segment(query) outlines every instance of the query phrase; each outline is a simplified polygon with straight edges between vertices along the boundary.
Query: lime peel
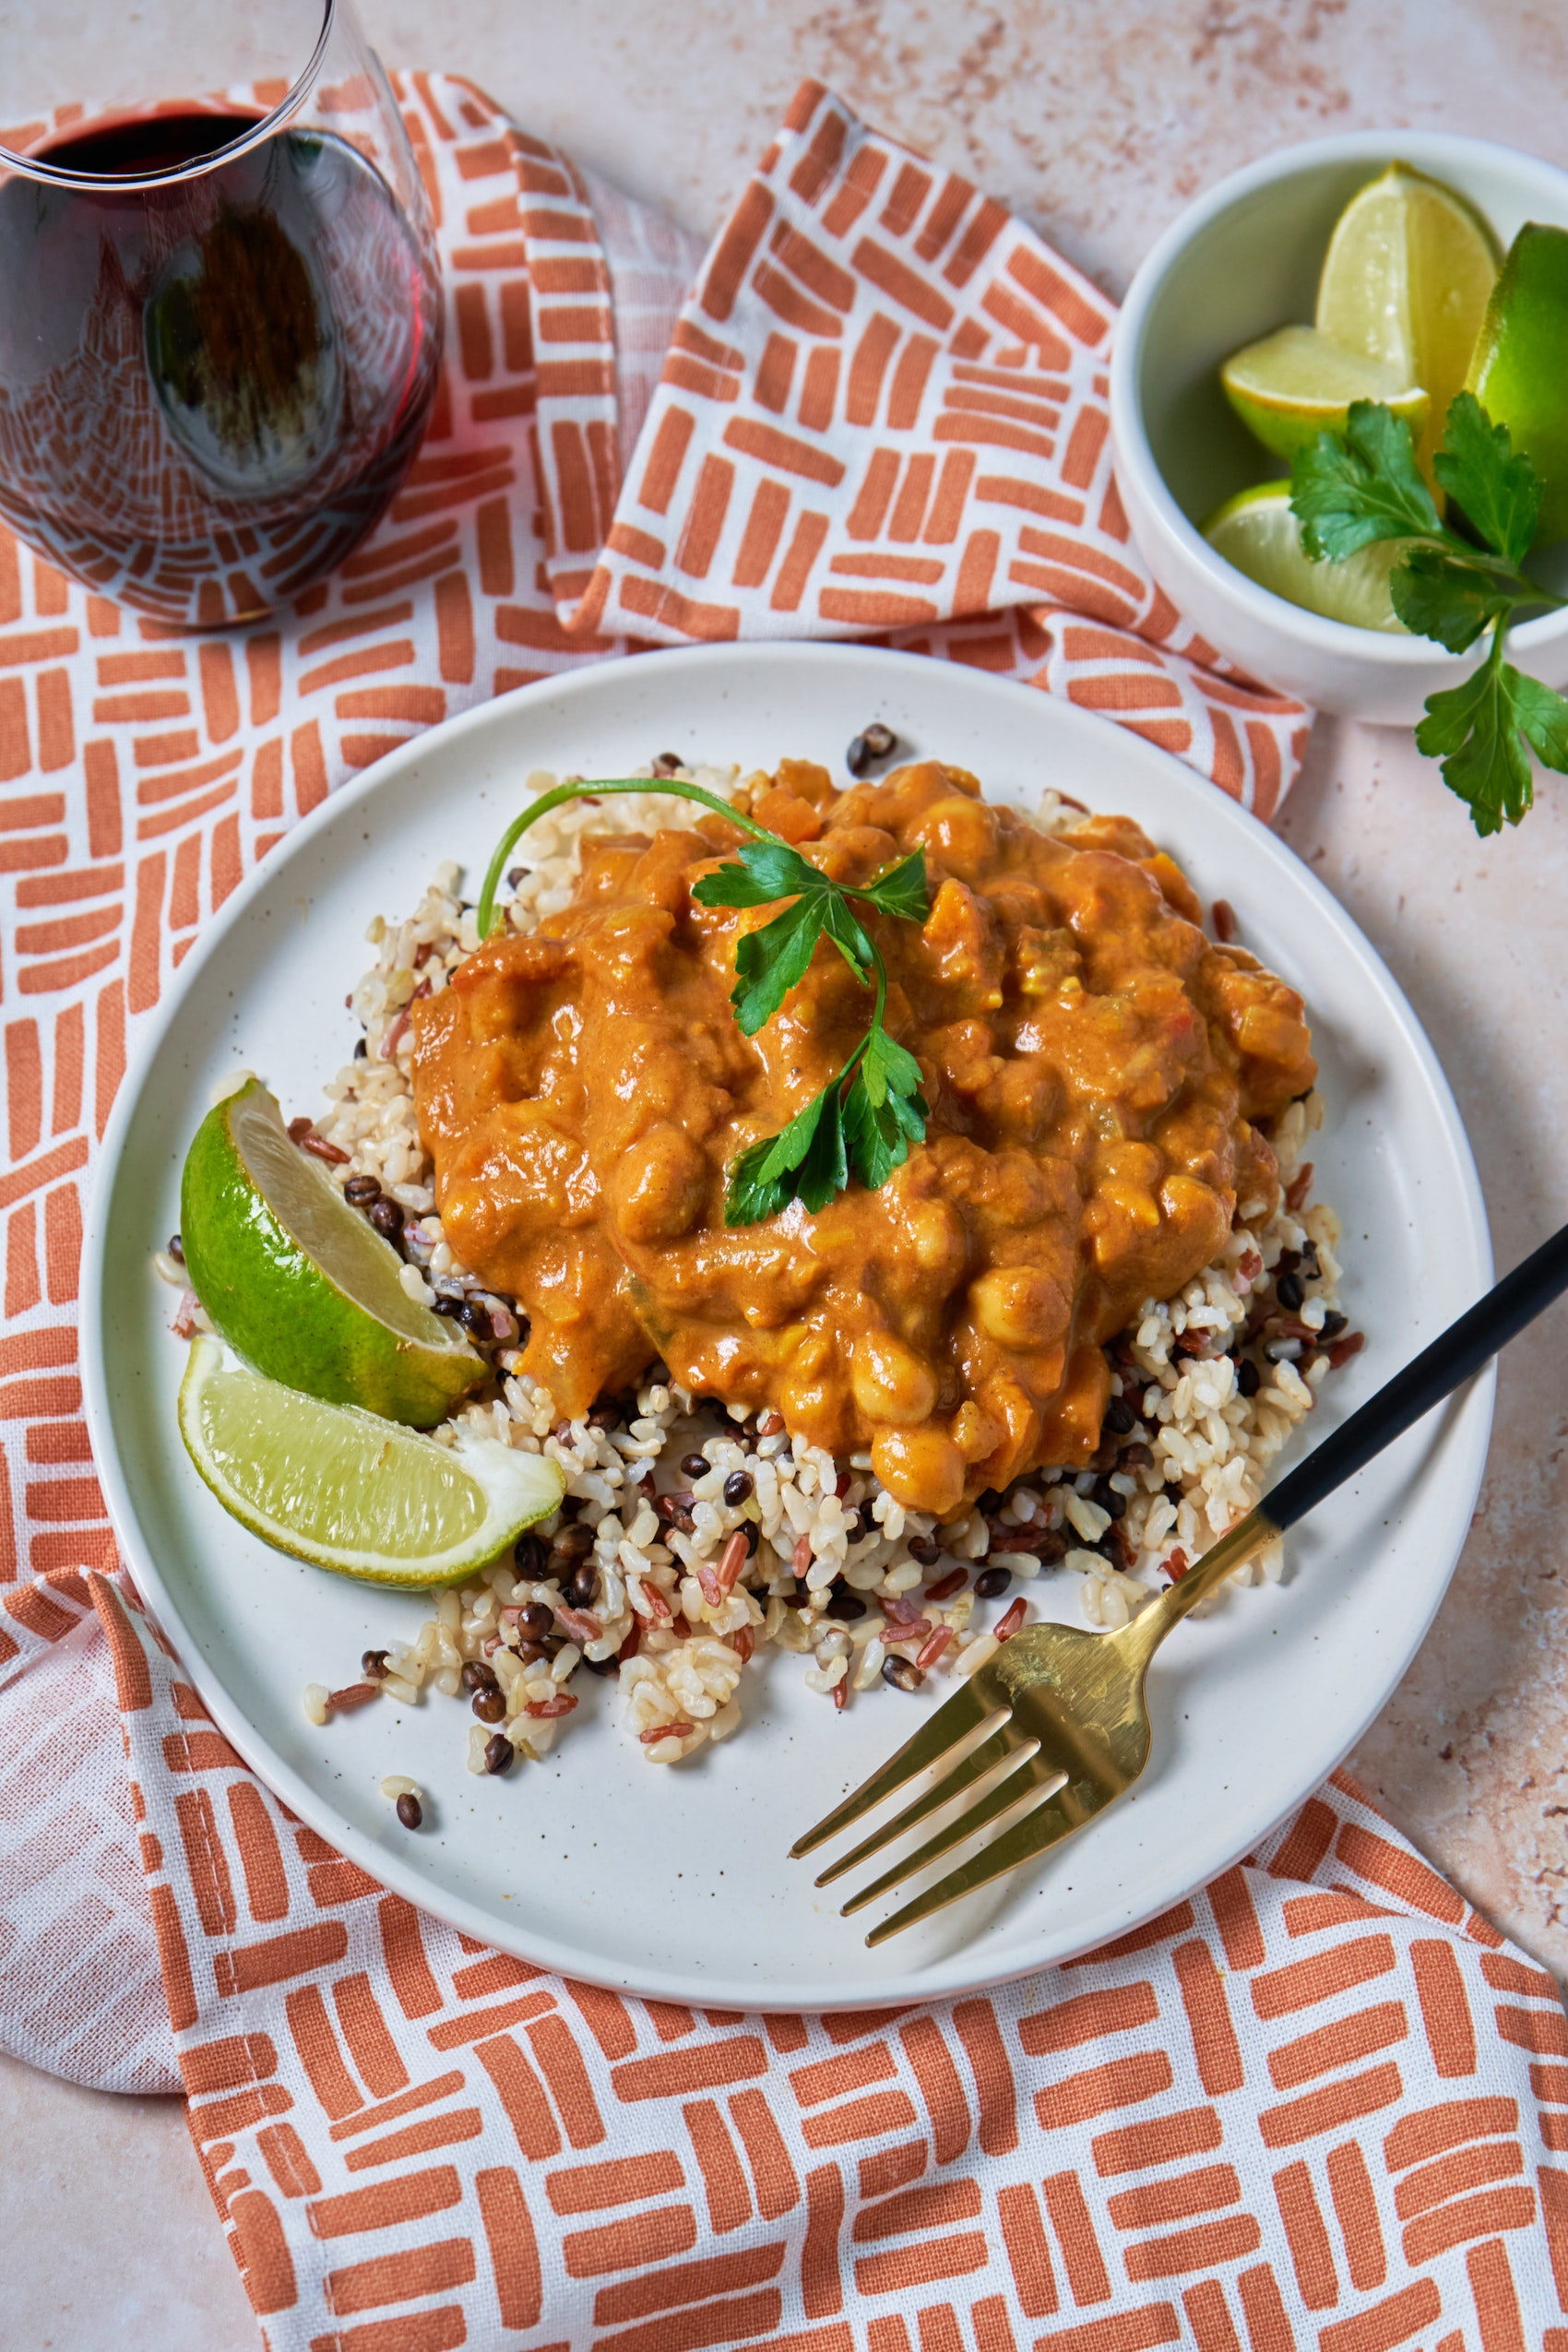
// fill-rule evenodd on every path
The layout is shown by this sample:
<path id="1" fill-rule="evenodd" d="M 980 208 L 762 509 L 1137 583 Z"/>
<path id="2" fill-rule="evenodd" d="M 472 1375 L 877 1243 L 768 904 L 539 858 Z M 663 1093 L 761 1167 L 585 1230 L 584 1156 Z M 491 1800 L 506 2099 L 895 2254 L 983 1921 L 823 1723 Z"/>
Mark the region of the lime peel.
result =
<path id="1" fill-rule="evenodd" d="M 553 1459 L 509 1447 L 458 1425 L 450 1445 L 352 1406 L 327 1404 L 228 1361 L 220 1341 L 203 1334 L 193 1344 L 178 1399 L 181 1434 L 202 1479 L 225 1510 L 265 1542 L 316 1566 L 362 1581 L 410 1590 L 463 1582 L 508 1550 L 527 1529 L 560 1507 L 565 1476 Z"/>
<path id="2" fill-rule="evenodd" d="M 359 1406 L 396 1421 L 428 1427 L 443 1419 L 457 1399 L 488 1377 L 488 1367 L 454 1324 L 404 1290 L 402 1258 L 343 1198 L 318 1161 L 300 1151 L 289 1138 L 277 1099 L 253 1078 L 212 1107 L 192 1140 L 182 1179 L 182 1241 L 191 1284 L 213 1324 L 234 1349 L 266 1375 L 329 1403 Z"/>

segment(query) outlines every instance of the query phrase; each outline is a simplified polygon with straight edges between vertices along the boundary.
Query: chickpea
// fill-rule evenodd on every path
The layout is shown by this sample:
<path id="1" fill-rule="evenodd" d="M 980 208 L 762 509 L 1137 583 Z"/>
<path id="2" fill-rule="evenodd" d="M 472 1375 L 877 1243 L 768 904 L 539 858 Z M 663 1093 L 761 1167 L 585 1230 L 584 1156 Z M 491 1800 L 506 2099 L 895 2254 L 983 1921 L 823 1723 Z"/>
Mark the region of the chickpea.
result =
<path id="1" fill-rule="evenodd" d="M 967 1245 L 964 1227 L 954 1210 L 941 1199 L 929 1199 L 911 1208 L 906 1223 L 915 1261 L 923 1273 L 953 1278 L 963 1266 Z"/>
<path id="2" fill-rule="evenodd" d="M 952 1515 L 962 1500 L 966 1465 L 958 1447 L 942 1430 L 929 1424 L 918 1429 L 880 1430 L 872 1447 L 873 1469 L 885 1487 L 906 1507 L 931 1511 L 943 1517 Z"/>
<path id="3" fill-rule="evenodd" d="M 926 1420 L 934 1408 L 937 1388 L 931 1369 L 910 1348 L 889 1333 L 865 1333 L 856 1341 L 851 1368 L 851 1385 L 856 1403 L 868 1420 L 908 1426 Z"/>
<path id="4" fill-rule="evenodd" d="M 969 1285 L 968 1304 L 973 1318 L 983 1333 L 1005 1346 L 1034 1348 L 1058 1344 L 1064 1336 L 1069 1319 L 1068 1304 L 1058 1284 L 1040 1269 L 1030 1266 L 992 1268 Z"/>
<path id="5" fill-rule="evenodd" d="M 659 1122 L 624 1153 L 610 1182 L 616 1213 L 628 1240 L 643 1243 L 673 1240 L 687 1231 L 702 1212 L 707 1194 L 709 1172 L 705 1153 L 683 1130 L 667 1122 Z"/>

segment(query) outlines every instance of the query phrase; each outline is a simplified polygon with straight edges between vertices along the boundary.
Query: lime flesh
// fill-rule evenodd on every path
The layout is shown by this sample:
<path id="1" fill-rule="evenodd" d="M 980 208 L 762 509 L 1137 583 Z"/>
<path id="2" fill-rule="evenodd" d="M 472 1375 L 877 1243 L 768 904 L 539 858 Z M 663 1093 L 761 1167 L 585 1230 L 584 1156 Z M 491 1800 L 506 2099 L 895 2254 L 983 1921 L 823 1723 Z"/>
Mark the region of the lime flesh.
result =
<path id="1" fill-rule="evenodd" d="M 224 1508 L 266 1542 L 314 1564 L 362 1581 L 414 1588 L 461 1582 L 506 1551 L 529 1526 L 559 1507 L 565 1482 L 555 1462 L 460 1430 L 450 1446 L 353 1407 L 328 1405 L 225 1360 L 222 1344 L 204 1334 L 194 1342 L 179 1397 L 180 1430 L 197 1470 Z"/>
<path id="2" fill-rule="evenodd" d="M 1464 385 L 1473 346 L 1498 272 L 1501 252 L 1488 224 L 1462 195 L 1397 161 L 1353 196 L 1336 224 L 1321 275 L 1315 316 L 1316 327 L 1348 349 L 1385 364 L 1427 392 L 1431 405 L 1417 441 L 1417 457 L 1428 477 L 1450 404 Z"/>
<path id="3" fill-rule="evenodd" d="M 396 1420 L 424 1427 L 443 1419 L 454 1400 L 487 1377 L 487 1366 L 451 1323 L 403 1291 L 398 1253 L 344 1200 L 319 1163 L 290 1142 L 276 1099 L 254 1079 L 210 1111 L 189 1147 L 182 1180 L 182 1241 L 192 1286 L 218 1331 L 244 1358 L 273 1379 L 330 1403 L 357 1406 Z"/>
<path id="4" fill-rule="evenodd" d="M 1414 378 L 1394 366 L 1351 350 L 1314 328 L 1290 325 L 1229 356 L 1221 368 L 1221 384 L 1232 407 L 1265 446 L 1289 460 L 1324 431 L 1344 432 L 1349 405 L 1360 398 L 1385 403 L 1420 432 L 1427 417 L 1427 398 Z"/>
<path id="5" fill-rule="evenodd" d="M 1255 486 L 1229 500 L 1205 523 L 1205 535 L 1215 551 L 1262 587 L 1297 605 L 1348 625 L 1392 634 L 1408 634 L 1393 609 L 1388 588 L 1389 574 L 1403 553 L 1404 542 L 1377 542 L 1341 563 L 1312 562 L 1302 549 L 1299 524 L 1289 506 L 1290 484 L 1286 481 Z"/>
<path id="6" fill-rule="evenodd" d="M 1543 480 L 1544 495 L 1534 543 L 1540 545 L 1568 536 L 1568 230 L 1529 223 L 1519 231 L 1493 291 L 1466 378 L 1493 422 L 1507 425 L 1515 448 L 1524 450 Z"/>

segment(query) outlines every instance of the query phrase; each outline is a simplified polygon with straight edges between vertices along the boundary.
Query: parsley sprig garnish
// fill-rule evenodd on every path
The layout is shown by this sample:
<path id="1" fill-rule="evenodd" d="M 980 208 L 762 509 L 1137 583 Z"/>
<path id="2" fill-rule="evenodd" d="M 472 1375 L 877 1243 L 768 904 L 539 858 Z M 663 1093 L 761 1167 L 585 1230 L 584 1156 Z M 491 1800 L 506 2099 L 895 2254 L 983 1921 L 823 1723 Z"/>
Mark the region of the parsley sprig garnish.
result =
<path id="1" fill-rule="evenodd" d="M 1415 739 L 1423 754 L 1440 759 L 1444 781 L 1469 807 L 1476 830 L 1484 837 L 1522 820 L 1534 798 L 1530 750 L 1550 769 L 1568 772 L 1568 699 L 1503 659 L 1507 629 L 1520 608 L 1556 609 L 1562 602 L 1524 572 L 1542 499 L 1542 484 L 1526 453 L 1515 451 L 1506 426 L 1492 423 L 1474 394 L 1463 392 L 1451 403 L 1432 470 L 1477 537 L 1473 540 L 1444 525 L 1416 461 L 1409 425 L 1383 404 L 1351 403 L 1344 435 L 1324 433 L 1294 460 L 1291 507 L 1302 525 L 1302 548 L 1313 561 L 1340 562 L 1379 540 L 1408 542 L 1388 582 L 1394 609 L 1408 629 L 1462 653 L 1490 628 L 1493 636 L 1484 663 L 1458 686 L 1431 695 Z"/>
<path id="2" fill-rule="evenodd" d="M 827 937 L 861 984 L 875 991 L 870 1027 L 837 1073 L 777 1134 L 761 1138 L 738 1155 L 728 1172 L 725 1225 L 748 1225 L 777 1215 L 796 1196 L 814 1214 L 847 1187 L 852 1175 L 873 1191 L 906 1159 L 910 1144 L 923 1139 L 928 1109 L 920 1092 L 920 1065 L 884 1027 L 888 980 L 883 956 L 856 911 L 856 903 L 897 919 L 923 921 L 930 911 L 923 848 L 864 884 L 840 885 L 811 863 L 791 844 L 718 797 L 677 778 L 582 780 L 558 786 L 535 800 L 511 825 L 491 858 L 475 916 L 481 942 L 496 926 L 495 897 L 509 857 L 525 831 L 546 813 L 578 799 L 621 794 L 669 795 L 697 802 L 751 837 L 732 861 L 698 879 L 692 895 L 705 908 L 751 909 L 788 900 L 779 915 L 739 939 L 731 1001 L 738 1026 L 748 1038 L 761 1030 L 804 976 L 820 938 Z"/>

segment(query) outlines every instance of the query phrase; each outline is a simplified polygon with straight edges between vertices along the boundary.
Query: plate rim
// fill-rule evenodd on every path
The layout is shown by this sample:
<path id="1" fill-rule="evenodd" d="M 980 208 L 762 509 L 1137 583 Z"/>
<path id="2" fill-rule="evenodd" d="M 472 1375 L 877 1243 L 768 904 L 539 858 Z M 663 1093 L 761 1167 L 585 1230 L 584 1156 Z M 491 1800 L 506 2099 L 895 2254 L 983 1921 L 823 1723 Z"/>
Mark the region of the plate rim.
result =
<path id="1" fill-rule="evenodd" d="M 564 1947 L 427 1880 L 416 1863 L 358 1829 L 270 1746 L 210 1669 L 140 1529 L 115 1446 L 102 1346 L 111 1201 L 128 1132 L 170 1028 L 229 934 L 326 827 L 367 803 L 402 772 L 464 736 L 507 724 L 515 711 L 539 702 L 590 695 L 606 676 L 653 659 L 695 671 L 810 665 L 825 657 L 877 669 L 930 668 L 932 657 L 897 648 L 820 640 L 778 640 L 653 649 L 546 676 L 479 703 L 415 735 L 329 794 L 261 859 L 208 924 L 165 989 L 126 1065 L 98 1153 L 84 1212 L 80 1323 L 84 1412 L 112 1527 L 133 1585 L 170 1639 L 214 1723 L 246 1766 L 303 1822 L 386 1888 L 465 1934 L 558 1974 L 637 1997 L 766 2013 L 778 2007 L 839 2012 L 953 1999 L 1061 1966 L 1140 1927 L 1229 1869 L 1289 1816 L 1354 1748 L 1397 1688 L 1443 1603 L 1467 1538 L 1490 1446 L 1497 1372 L 1491 1363 L 1451 1408 L 1459 1458 L 1443 1466 L 1454 1500 L 1448 1557 L 1427 1609 L 1403 1620 L 1406 1634 L 1375 1707 L 1260 1834 L 1255 1826 L 1174 1895 L 1169 1888 L 1058 1950 L 997 1965 L 966 1966 L 963 1944 L 919 1974 L 856 1983 L 793 1986 L 786 1996 L 718 1977 L 623 1968 Z M 1455 1160 L 1467 1232 L 1483 1285 L 1494 1277 L 1489 1220 L 1473 1152 L 1445 1070 L 1397 979 L 1345 908 L 1275 831 L 1165 749 L 1125 729 L 1133 754 L 1187 792 L 1212 792 L 1220 826 L 1237 824 L 1372 966 L 1402 1036 L 1431 1092 Z M 1091 748 L 1116 723 L 1018 680 L 968 669 L 965 681 L 1023 708 L 1044 708 Z"/>

